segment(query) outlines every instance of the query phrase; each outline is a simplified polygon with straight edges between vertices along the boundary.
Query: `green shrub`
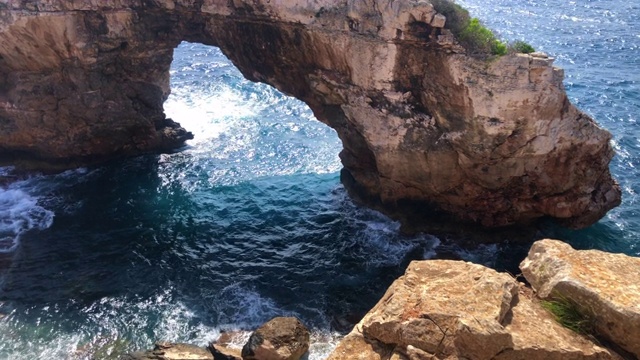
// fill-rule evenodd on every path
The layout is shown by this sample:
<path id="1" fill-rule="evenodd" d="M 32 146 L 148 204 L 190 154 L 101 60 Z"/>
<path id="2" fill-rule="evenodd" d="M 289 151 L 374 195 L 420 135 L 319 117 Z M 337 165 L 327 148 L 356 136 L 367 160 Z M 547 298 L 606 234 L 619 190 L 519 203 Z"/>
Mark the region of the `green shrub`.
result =
<path id="1" fill-rule="evenodd" d="M 516 41 L 509 45 L 509 49 L 511 52 L 528 54 L 531 53 L 535 52 L 535 49 L 531 45 L 526 42 L 522 41 Z"/>
<path id="2" fill-rule="evenodd" d="M 484 55 L 488 54 L 497 55 L 505 55 L 507 52 L 507 45 L 496 38 L 492 31 L 487 28 L 476 18 L 472 18 L 467 25 L 462 31 L 459 36 L 459 40 L 467 50 L 474 54 Z"/>
<path id="3" fill-rule="evenodd" d="M 445 28 L 449 29 L 470 54 L 479 56 L 494 55 L 504 55 L 508 53 L 508 48 L 506 44 L 496 38 L 492 31 L 487 28 L 476 18 L 471 18 L 468 11 L 451 0 L 430 0 L 437 12 L 443 14 L 446 18 Z"/>
<path id="4" fill-rule="evenodd" d="M 508 49 L 507 44 L 501 41 L 496 39 L 492 45 L 492 47 L 491 54 L 500 56 L 505 55 L 508 53 Z"/>

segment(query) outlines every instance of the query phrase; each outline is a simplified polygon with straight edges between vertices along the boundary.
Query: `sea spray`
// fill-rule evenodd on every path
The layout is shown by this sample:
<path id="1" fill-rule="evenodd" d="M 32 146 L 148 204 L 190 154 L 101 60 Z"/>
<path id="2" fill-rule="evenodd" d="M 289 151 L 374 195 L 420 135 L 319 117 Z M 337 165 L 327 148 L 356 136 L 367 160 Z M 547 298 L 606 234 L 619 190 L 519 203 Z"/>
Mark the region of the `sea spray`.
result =
<path id="1" fill-rule="evenodd" d="M 11 253 L 19 246 L 21 237 L 27 232 L 33 229 L 38 230 L 43 230 L 48 228 L 52 225 L 54 217 L 54 213 L 38 205 L 38 200 L 20 189 L 0 189 L 0 253 Z"/>

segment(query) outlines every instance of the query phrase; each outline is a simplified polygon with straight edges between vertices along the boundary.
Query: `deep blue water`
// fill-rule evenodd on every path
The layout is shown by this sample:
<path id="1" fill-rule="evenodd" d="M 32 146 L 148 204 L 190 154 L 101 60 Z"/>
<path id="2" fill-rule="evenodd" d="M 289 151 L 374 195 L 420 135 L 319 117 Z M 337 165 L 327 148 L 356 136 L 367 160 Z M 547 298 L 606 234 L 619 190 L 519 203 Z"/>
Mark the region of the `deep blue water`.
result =
<path id="1" fill-rule="evenodd" d="M 402 273 L 409 259 L 454 256 L 500 268 L 521 261 L 527 248 L 507 243 L 462 248 L 451 243 L 457 239 L 440 239 L 431 235 L 401 236 L 398 224 L 378 213 L 354 205 L 338 180 L 340 143 L 334 131 L 314 119 L 307 106 L 264 85 L 247 82 L 216 48 L 184 43 L 176 51 L 172 71 L 172 95 L 164 106 L 168 114 L 197 136 L 179 153 L 140 157 L 53 175 L 33 176 L 0 189 L 0 353 L 0 359 L 100 359 L 149 346 L 156 340 L 184 341 L 202 344 L 215 338 L 221 329 L 250 329 L 276 315 L 297 315 L 314 330 L 313 360 L 323 358 L 337 338 L 335 320 L 353 321 L 375 303 L 393 279 Z M 640 100 L 640 6 L 626 1 L 493 1 L 490 7 L 479 0 L 459 1 L 507 40 L 523 39 L 556 58 L 556 64 L 565 68 L 567 90 L 572 100 L 613 133 L 617 154 L 610 167 L 623 188 L 623 203 L 593 227 L 576 232 L 548 225 L 536 235 L 558 237 L 580 248 L 594 248 L 640 256 L 640 223 L 637 193 L 640 189 L 638 119 Z"/>

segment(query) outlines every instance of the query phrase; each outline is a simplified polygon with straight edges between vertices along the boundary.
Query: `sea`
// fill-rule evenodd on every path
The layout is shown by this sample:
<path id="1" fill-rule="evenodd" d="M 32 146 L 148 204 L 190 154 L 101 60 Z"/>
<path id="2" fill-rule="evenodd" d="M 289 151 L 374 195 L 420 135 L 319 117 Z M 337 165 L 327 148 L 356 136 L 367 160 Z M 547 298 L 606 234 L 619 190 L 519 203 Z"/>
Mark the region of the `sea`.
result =
<path id="1" fill-rule="evenodd" d="M 473 244 L 470 233 L 447 236 L 425 233 L 406 235 L 396 221 L 353 202 L 339 181 L 341 143 L 333 130 L 316 120 L 307 106 L 267 85 L 246 80 L 218 48 L 183 42 L 176 50 L 170 73 L 172 93 L 165 105 L 166 114 L 194 133 L 195 138 L 174 153 L 142 156 L 53 174 L 32 174 L 0 186 L 0 359 L 16 360 L 51 359 L 117 359 L 125 353 L 152 347 L 155 341 L 186 342 L 204 346 L 225 331 L 238 331 L 242 336 L 274 316 L 297 316 L 312 332 L 311 360 L 324 359 L 343 334 L 379 299 L 394 279 L 401 275 L 411 259 L 456 258 L 515 273 L 529 246 L 511 238 Z M 580 249 L 597 249 L 640 257 L 640 117 L 640 2 L 626 0 L 458 0 L 506 41 L 524 40 L 555 58 L 555 64 L 566 69 L 565 87 L 571 100 L 613 134 L 612 144 L 617 152 L 610 166 L 623 191 L 623 203 L 590 228 L 575 231 L 547 223 L 535 231 L 533 238 L 556 237 Z M 0 175 L 11 178 L 14 168 L 0 167 Z"/>

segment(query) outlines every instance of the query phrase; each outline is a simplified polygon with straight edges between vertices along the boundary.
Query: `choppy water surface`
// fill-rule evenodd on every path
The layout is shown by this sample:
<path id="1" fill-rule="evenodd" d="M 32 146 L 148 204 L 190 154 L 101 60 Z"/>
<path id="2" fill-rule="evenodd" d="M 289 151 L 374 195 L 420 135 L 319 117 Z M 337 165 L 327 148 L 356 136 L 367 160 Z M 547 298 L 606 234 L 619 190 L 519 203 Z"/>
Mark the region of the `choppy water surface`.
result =
<path id="1" fill-rule="evenodd" d="M 115 357 L 124 352 L 148 347 L 156 340 L 185 341 L 204 345 L 225 329 L 250 329 L 276 315 L 297 315 L 314 330 L 311 359 L 321 359 L 335 345 L 337 323 L 352 321 L 373 305 L 411 259 L 452 256 L 507 269 L 523 257 L 525 248 L 507 243 L 462 249 L 432 235 L 400 236 L 398 224 L 375 212 L 354 206 L 338 180 L 340 143 L 333 131 L 316 120 L 305 105 L 263 84 L 248 83 L 217 49 L 184 43 L 177 49 L 172 70 L 172 94 L 165 106 L 167 113 L 197 136 L 180 153 L 142 157 L 50 176 L 34 176 L 0 188 L 0 359 L 82 359 Z M 562 238 L 580 248 L 597 248 L 640 256 L 640 222 L 636 192 L 640 191 L 638 117 L 640 110 L 640 39 L 640 6 L 624 1 L 495 1 L 489 6 L 478 0 L 459 1 L 508 40 L 525 38 L 538 49 L 550 53 L 567 72 L 566 85 L 571 99 L 613 133 L 617 155 L 611 169 L 622 185 L 624 203 L 591 228 L 572 232 L 551 226 L 538 235 Z"/>

